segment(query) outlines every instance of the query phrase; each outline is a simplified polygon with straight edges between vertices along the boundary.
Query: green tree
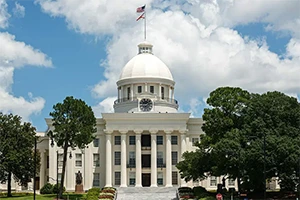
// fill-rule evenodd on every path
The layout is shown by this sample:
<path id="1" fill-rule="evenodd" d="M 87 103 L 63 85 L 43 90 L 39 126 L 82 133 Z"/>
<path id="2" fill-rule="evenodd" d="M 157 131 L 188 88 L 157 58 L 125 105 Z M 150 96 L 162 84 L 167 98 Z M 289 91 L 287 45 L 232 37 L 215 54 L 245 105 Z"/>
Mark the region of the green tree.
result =
<path id="1" fill-rule="evenodd" d="M 263 191 L 265 183 L 264 176 L 268 181 L 273 177 L 278 177 L 281 188 L 288 190 L 294 189 L 295 185 L 295 180 L 300 178 L 298 173 L 300 150 L 299 146 L 300 138 L 300 105 L 296 99 L 279 92 L 268 92 L 264 94 L 252 94 L 239 88 L 223 87 L 211 92 L 207 102 L 211 107 L 204 110 L 204 124 L 202 128 L 206 135 L 201 135 L 201 141 L 199 145 L 199 149 L 195 153 L 189 152 L 183 155 L 185 159 L 177 165 L 183 178 L 197 177 L 201 178 L 205 174 L 217 176 L 223 175 L 233 179 L 237 179 L 239 191 L 241 188 L 248 190 Z M 193 163 L 207 163 L 205 169 Z M 192 169 L 193 166 L 197 166 L 197 169 Z M 264 166 L 267 167 L 264 174 Z M 188 165 L 193 162 L 192 166 Z"/>
<path id="2" fill-rule="evenodd" d="M 57 146 L 61 147 L 63 150 L 63 163 L 62 174 L 59 192 L 59 197 L 62 198 L 64 178 L 65 178 L 65 170 L 68 151 L 69 148 L 73 149 L 77 147 L 81 149 L 85 148 L 87 145 L 93 141 L 94 137 L 93 133 L 97 132 L 96 131 L 96 119 L 92 110 L 84 101 L 80 99 L 76 99 L 72 97 L 66 97 L 62 103 L 58 103 L 53 106 L 54 111 L 49 113 L 53 121 L 54 130 L 48 133 L 49 137 L 56 142 Z"/>
<path id="3" fill-rule="evenodd" d="M 26 122 L 22 124 L 21 117 L 11 114 L 5 115 L 7 114 L 0 113 L 0 183 L 7 183 L 7 196 L 10 197 L 12 196 L 11 191 L 11 182 L 13 177 L 20 185 L 26 186 L 30 179 L 34 177 L 34 162 L 35 164 L 34 155 L 35 132 L 35 128 L 31 126 L 31 124 Z M 38 157 L 37 161 L 40 159 Z"/>

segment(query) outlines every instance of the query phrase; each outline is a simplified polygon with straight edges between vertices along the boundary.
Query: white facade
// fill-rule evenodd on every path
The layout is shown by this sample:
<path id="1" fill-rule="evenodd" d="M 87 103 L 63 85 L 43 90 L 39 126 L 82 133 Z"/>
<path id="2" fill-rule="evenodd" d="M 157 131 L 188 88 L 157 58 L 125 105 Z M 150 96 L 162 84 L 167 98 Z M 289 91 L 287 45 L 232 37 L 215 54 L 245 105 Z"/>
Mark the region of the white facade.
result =
<path id="1" fill-rule="evenodd" d="M 124 67 L 117 84 L 118 99 L 114 103 L 115 113 L 103 113 L 101 118 L 97 118 L 97 126 L 96 139 L 84 149 L 69 150 L 72 158 L 68 158 L 64 185 L 68 191 L 74 191 L 76 172 L 81 171 L 83 178 L 84 191 L 94 187 L 112 186 L 117 187 L 163 187 L 200 185 L 210 189 L 216 189 L 217 184 L 221 182 L 220 178 L 198 182 L 186 182 L 180 179 L 179 173 L 175 165 L 182 159 L 181 155 L 186 151 L 191 151 L 195 150 L 193 143 L 199 140 L 200 134 L 203 134 L 201 127 L 203 123 L 202 118 L 190 118 L 190 113 L 177 113 L 178 103 L 174 98 L 175 83 L 168 67 L 159 59 L 152 54 L 152 45 L 146 41 L 138 45 L 138 55 L 131 59 Z M 38 189 L 48 182 L 56 184 L 56 178 L 60 179 L 62 168 L 62 149 L 56 146 L 51 147 L 49 138 L 45 137 L 46 133 L 38 133 L 43 136 L 38 144 L 38 149 L 41 154 L 41 164 L 40 173 L 36 180 Z M 53 130 L 51 119 L 45 119 L 49 130 Z"/>

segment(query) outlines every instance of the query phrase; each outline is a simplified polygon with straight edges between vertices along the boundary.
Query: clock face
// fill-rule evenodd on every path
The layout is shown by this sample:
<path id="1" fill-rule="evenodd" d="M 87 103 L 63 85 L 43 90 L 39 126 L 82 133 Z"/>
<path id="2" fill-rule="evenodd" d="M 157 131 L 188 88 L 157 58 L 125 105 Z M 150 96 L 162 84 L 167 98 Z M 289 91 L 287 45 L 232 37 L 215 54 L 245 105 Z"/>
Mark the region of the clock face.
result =
<path id="1" fill-rule="evenodd" d="M 149 99 L 144 99 L 146 98 L 140 100 L 140 110 L 145 111 L 143 112 L 147 111 L 150 111 L 152 108 L 152 101 Z"/>

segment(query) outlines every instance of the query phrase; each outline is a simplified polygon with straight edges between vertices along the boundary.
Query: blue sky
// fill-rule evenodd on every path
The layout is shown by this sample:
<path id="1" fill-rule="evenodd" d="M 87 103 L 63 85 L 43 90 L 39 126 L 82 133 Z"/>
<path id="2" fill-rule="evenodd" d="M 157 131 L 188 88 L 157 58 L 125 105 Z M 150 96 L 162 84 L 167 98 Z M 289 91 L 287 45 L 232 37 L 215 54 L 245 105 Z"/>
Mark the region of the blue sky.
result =
<path id="1" fill-rule="evenodd" d="M 93 107 L 97 116 L 101 118 L 101 112 L 112 112 L 112 101 L 116 98 L 117 92 L 115 83 L 123 67 L 130 58 L 136 54 L 136 46 L 142 39 L 142 22 L 136 22 L 135 8 L 140 5 L 140 1 L 128 0 L 128 4 L 118 9 L 120 2 L 113 0 L 108 3 L 90 0 L 83 3 L 59 0 L 59 1 L 0 0 L 0 34 L 6 33 L 16 37 L 4 45 L 5 39 L 0 41 L 0 79 L 4 80 L 1 86 L 3 90 L 3 96 L 0 92 L 0 112 L 19 114 L 33 123 L 39 131 L 45 131 L 47 127 L 44 118 L 48 117 L 53 105 L 62 101 L 67 96 L 72 96 L 83 99 L 89 105 Z M 253 92 L 263 92 L 271 90 L 278 90 L 297 97 L 300 85 L 300 79 L 297 74 L 300 70 L 300 53 L 296 51 L 300 49 L 300 4 L 298 0 L 291 0 L 284 4 L 278 2 L 274 5 L 272 1 L 266 0 L 265 4 L 258 1 L 252 1 L 253 7 L 251 11 L 244 7 L 245 11 L 241 12 L 239 3 L 230 4 L 226 1 L 191 1 L 192 6 L 180 4 L 176 1 L 155 1 L 147 0 L 149 27 L 148 40 L 154 44 L 154 53 L 168 65 L 172 72 L 176 82 L 175 91 L 175 98 L 179 100 L 180 112 L 191 112 L 194 117 L 201 117 L 206 98 L 213 89 L 224 85 L 238 86 Z M 12 62 L 16 60 L 21 63 L 22 67 L 12 64 L 13 72 L 12 83 L 8 75 L 1 75 L 1 67 L 4 71 L 9 68 L 5 64 L 1 66 L 1 62 L 6 63 L 8 56 Z M 33 53 L 29 59 L 26 53 L 19 57 L 15 55 L 9 57 L 9 53 L 21 51 L 18 46 L 13 46 L 16 42 L 23 42 Z M 14 102 L 23 97 L 26 101 L 22 103 Z M 224 6 L 232 12 L 222 13 Z M 12 50 L 3 46 L 12 44 Z M 295 8 L 288 12 L 287 8 Z M 20 6 L 16 12 L 16 5 Z M 242 0 L 244 4 L 250 3 Z M 1 99 L 4 103 L 1 107 Z M 271 4 L 274 8 L 269 8 Z M 6 17 L 1 10 L 5 12 Z"/>

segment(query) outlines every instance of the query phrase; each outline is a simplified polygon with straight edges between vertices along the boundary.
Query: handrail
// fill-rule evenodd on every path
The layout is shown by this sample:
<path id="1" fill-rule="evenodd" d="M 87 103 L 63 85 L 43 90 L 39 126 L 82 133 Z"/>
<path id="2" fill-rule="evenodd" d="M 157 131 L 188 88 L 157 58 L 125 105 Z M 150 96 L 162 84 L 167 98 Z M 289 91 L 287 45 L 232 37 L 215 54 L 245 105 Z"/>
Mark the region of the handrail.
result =
<path id="1" fill-rule="evenodd" d="M 114 101 L 114 104 L 117 104 L 127 102 L 136 101 L 138 100 L 137 96 L 132 96 L 134 97 L 124 98 L 120 98 Z M 159 102 L 164 102 L 176 104 L 177 106 L 178 102 L 176 99 L 170 98 L 163 97 L 165 98 L 163 98 L 159 96 L 156 96 L 156 100 L 161 101 Z"/>

